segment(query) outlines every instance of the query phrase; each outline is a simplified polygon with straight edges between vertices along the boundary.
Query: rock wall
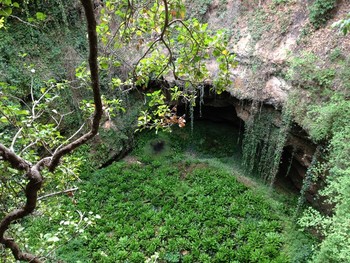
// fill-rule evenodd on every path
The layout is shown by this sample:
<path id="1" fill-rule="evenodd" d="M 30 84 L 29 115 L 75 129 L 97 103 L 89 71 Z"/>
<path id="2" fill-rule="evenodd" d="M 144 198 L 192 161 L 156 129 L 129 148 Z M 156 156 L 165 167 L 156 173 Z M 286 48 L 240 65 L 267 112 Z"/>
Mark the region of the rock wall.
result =
<path id="1" fill-rule="evenodd" d="M 299 100 L 295 101 L 293 106 L 301 117 L 294 116 L 294 122 L 289 132 L 284 150 L 285 154 L 294 158 L 293 165 L 294 172 L 291 179 L 296 188 L 301 189 L 306 170 L 310 165 L 316 146 L 308 136 L 308 128 L 302 121 L 304 112 L 298 109 L 306 105 L 315 104 L 328 98 L 321 95 L 324 84 L 315 82 L 313 74 L 329 69 L 336 74 L 330 78 L 328 89 L 334 92 L 349 94 L 344 87 L 348 85 L 337 76 L 338 72 L 347 70 L 346 61 L 350 61 L 350 36 L 344 36 L 330 26 L 335 22 L 346 17 L 350 10 L 350 2 L 346 0 L 339 0 L 331 14 L 331 17 L 323 27 L 315 29 L 309 20 L 309 8 L 313 1 L 291 0 L 280 1 L 274 0 L 244 0 L 229 0 L 225 1 L 213 0 L 202 17 L 203 21 L 208 23 L 210 28 L 214 30 L 225 28 L 228 33 L 228 48 L 230 52 L 235 54 L 239 63 L 237 67 L 231 70 L 233 85 L 227 88 L 228 93 L 222 95 L 221 98 L 209 99 L 208 105 L 215 107 L 222 107 L 226 104 L 234 105 L 236 116 L 245 122 L 251 118 L 252 112 L 251 101 L 258 101 L 264 107 L 269 107 L 273 110 L 281 109 L 286 103 L 292 94 L 297 94 Z M 307 200 L 322 210 L 327 211 L 327 207 L 321 207 L 322 200 L 317 199 L 317 191 L 324 186 L 322 177 L 318 182 L 311 186 L 306 195 Z M 311 53 L 316 59 L 308 64 L 307 59 L 299 74 L 292 76 L 288 75 L 296 58 L 303 58 Z M 209 62 L 208 66 L 214 78 L 218 71 L 217 65 L 213 62 Z M 194 9 L 196 4 L 189 4 L 190 10 Z M 277 127 L 280 120 L 273 120 Z M 307 71 L 309 67 L 310 72 L 303 72 L 304 66 Z M 345 76 L 345 82 L 349 82 L 349 78 Z M 302 73 L 309 74 L 305 77 Z M 327 76 L 322 74 L 321 78 Z"/>
<path id="2" fill-rule="evenodd" d="M 317 146 L 310 139 L 306 131 L 301 128 L 295 121 L 290 127 L 284 147 L 280 167 L 279 179 L 283 181 L 287 181 L 293 185 L 296 191 L 300 191 L 307 171 L 310 165 Z M 229 122 L 233 124 L 238 128 L 242 130 L 241 134 L 243 134 L 245 124 L 253 115 L 255 111 L 250 100 L 241 100 L 234 97 L 229 93 L 225 92 L 220 95 L 210 92 L 208 87 L 205 92 L 204 99 L 204 104 L 202 107 L 202 118 L 211 120 L 217 122 Z M 313 184 L 307 192 L 305 196 L 309 203 L 321 210 L 327 213 L 328 209 L 317 196 L 318 190 L 323 187 L 324 182 L 321 178 L 317 183 Z M 272 121 L 273 125 L 278 128 L 281 127 L 282 119 L 281 111 L 270 105 L 261 103 L 259 106 L 260 111 L 273 111 L 275 117 Z M 286 178 L 286 170 L 291 169 Z M 199 109 L 197 109 L 197 118 L 199 118 Z"/>
<path id="3" fill-rule="evenodd" d="M 337 30 L 330 27 L 334 22 L 345 17 L 350 11 L 350 1 L 338 1 L 331 18 L 323 28 L 315 30 L 309 21 L 309 7 L 312 3 L 299 0 L 288 0 L 284 1 L 268 0 L 255 1 L 251 0 L 232 0 L 224 1 L 214 0 L 205 14 L 203 19 L 213 30 L 225 28 L 229 35 L 229 48 L 231 52 L 235 53 L 239 62 L 238 68 L 232 69 L 234 85 L 228 89 L 232 96 L 241 99 L 254 99 L 278 107 L 285 103 L 289 94 L 293 92 L 306 92 L 300 89 L 300 83 L 293 83 L 284 75 L 288 69 L 290 60 L 294 57 L 299 56 L 306 52 L 311 52 L 321 59 L 326 64 L 331 64 L 329 57 L 336 47 L 340 53 L 346 54 L 350 53 L 350 39 L 339 34 Z M 213 62 L 209 66 L 214 77 L 218 69 Z M 340 88 L 334 83 L 334 90 Z"/>

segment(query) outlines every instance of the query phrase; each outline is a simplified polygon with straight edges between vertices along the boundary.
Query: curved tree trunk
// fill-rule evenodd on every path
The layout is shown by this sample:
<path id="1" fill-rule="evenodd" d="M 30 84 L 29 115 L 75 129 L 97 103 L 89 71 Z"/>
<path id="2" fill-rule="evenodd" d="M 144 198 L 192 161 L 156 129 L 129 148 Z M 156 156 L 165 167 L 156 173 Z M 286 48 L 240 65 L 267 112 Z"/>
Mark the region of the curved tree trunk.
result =
<path id="1" fill-rule="evenodd" d="M 91 0 L 80 0 L 84 8 L 87 22 L 89 43 L 89 63 L 91 74 L 91 81 L 94 99 L 95 109 L 91 130 L 74 141 L 56 150 L 53 156 L 44 158 L 42 159 L 34 165 L 31 164 L 17 155 L 10 149 L 1 144 L 0 145 L 0 159 L 9 162 L 14 169 L 25 171 L 28 182 L 25 189 L 26 203 L 20 208 L 12 211 L 3 218 L 0 223 L 0 243 L 4 245 L 4 247 L 10 249 L 13 255 L 17 260 L 21 260 L 36 263 L 42 262 L 39 257 L 22 251 L 16 242 L 11 238 L 5 237 L 5 233 L 13 222 L 19 219 L 21 219 L 33 212 L 37 203 L 38 191 L 42 188 L 43 178 L 40 171 L 46 166 L 52 173 L 59 164 L 61 158 L 89 140 L 97 134 L 100 122 L 103 112 L 99 86 L 98 67 L 97 57 L 98 53 L 97 43 L 96 24 L 93 7 L 93 4 Z"/>

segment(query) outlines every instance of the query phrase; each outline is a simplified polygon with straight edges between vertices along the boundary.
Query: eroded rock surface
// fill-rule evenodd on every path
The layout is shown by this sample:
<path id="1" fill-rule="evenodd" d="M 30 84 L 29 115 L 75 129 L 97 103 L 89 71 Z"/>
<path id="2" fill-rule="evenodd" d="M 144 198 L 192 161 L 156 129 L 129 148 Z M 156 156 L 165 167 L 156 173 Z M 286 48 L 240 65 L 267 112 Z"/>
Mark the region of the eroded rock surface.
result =
<path id="1" fill-rule="evenodd" d="M 337 33 L 337 29 L 332 29 L 331 25 L 336 21 L 345 17 L 350 10 L 350 5 L 348 1 L 338 1 L 336 8 L 333 12 L 332 17 L 322 29 L 314 30 L 309 21 L 309 12 L 308 5 L 303 1 L 291 1 L 281 4 L 276 4 L 276 1 L 269 0 L 256 2 L 251 1 L 229 0 L 223 4 L 217 0 L 212 2 L 204 18 L 212 30 L 226 28 L 230 34 L 229 43 L 230 52 L 235 53 L 239 63 L 238 67 L 232 70 L 234 85 L 227 88 L 231 95 L 240 99 L 257 100 L 278 107 L 284 104 L 291 92 L 298 91 L 298 87 L 291 84 L 283 74 L 288 70 L 290 59 L 306 52 L 310 52 L 327 62 L 330 54 L 335 47 L 345 54 L 350 52 L 350 40 Z M 208 66 L 214 78 L 217 73 L 217 67 L 214 62 L 209 62 Z M 338 88 L 336 82 L 334 89 Z"/>

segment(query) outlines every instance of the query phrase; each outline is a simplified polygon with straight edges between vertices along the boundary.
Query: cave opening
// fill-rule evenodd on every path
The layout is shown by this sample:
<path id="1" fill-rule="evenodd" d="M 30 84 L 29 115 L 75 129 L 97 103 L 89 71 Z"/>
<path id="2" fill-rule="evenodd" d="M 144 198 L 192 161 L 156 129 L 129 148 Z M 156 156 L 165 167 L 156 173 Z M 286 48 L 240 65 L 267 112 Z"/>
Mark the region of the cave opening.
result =
<path id="1" fill-rule="evenodd" d="M 220 130 L 220 125 L 228 125 L 232 127 L 232 133 L 237 136 L 238 152 L 235 157 L 242 158 L 242 144 L 245 128 L 245 122 L 238 116 L 236 108 L 238 101 L 228 102 L 221 100 L 215 102 L 211 101 L 207 104 L 194 107 L 194 128 L 197 122 L 211 122 L 210 129 L 216 130 Z M 294 194 L 298 194 L 300 190 L 305 173 L 307 168 L 301 165 L 295 157 L 293 153 L 293 146 L 289 145 L 284 147 L 278 171 L 275 180 L 275 187 L 281 191 Z M 181 105 L 178 110 L 180 114 L 185 114 L 188 116 L 189 110 L 185 105 Z M 211 145 L 212 149 L 220 147 L 217 145 Z M 226 143 L 218 141 L 217 143 Z M 188 117 L 188 124 L 190 121 Z M 210 132 L 208 129 L 208 135 Z"/>
<path id="2" fill-rule="evenodd" d="M 289 145 L 284 147 L 281 158 L 278 172 L 276 176 L 276 180 L 275 183 L 276 187 L 285 191 L 294 193 L 299 194 L 301 186 L 303 182 L 302 181 L 303 176 L 306 172 L 306 168 L 302 167 L 294 157 L 294 151 L 293 146 Z"/>

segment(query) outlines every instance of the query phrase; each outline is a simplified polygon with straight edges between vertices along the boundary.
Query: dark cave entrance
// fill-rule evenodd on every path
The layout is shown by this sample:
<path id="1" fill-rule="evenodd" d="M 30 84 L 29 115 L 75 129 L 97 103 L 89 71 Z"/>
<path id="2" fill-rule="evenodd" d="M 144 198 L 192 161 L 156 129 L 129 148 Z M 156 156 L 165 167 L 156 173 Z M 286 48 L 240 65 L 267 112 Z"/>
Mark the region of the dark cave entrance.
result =
<path id="1" fill-rule="evenodd" d="M 238 149 L 242 150 L 242 145 L 241 145 L 244 134 L 245 126 L 245 122 L 240 118 L 239 118 L 235 107 L 235 103 L 241 103 L 237 100 L 233 100 L 230 97 L 229 102 L 222 100 L 217 101 L 210 99 L 208 104 L 204 103 L 201 107 L 197 106 L 194 109 L 194 124 L 203 121 L 212 122 L 212 129 L 219 129 L 218 125 L 223 124 L 229 125 L 232 127 L 233 133 L 238 134 L 239 138 L 237 138 L 238 143 L 240 143 Z M 304 176 L 306 172 L 306 167 L 302 166 L 293 156 L 293 146 L 289 145 L 284 147 L 281 159 L 278 173 L 276 177 L 275 185 L 277 189 L 287 193 L 298 194 L 300 190 Z M 178 109 L 179 114 L 186 114 L 187 124 L 190 125 L 189 110 L 186 106 L 182 105 Z M 240 151 L 237 156 L 242 157 L 242 152 Z M 273 109 L 270 105 L 266 106 Z"/>
<path id="2" fill-rule="evenodd" d="M 302 184 L 303 180 L 303 176 L 306 172 L 306 168 L 300 165 L 298 161 L 294 159 L 293 147 L 291 146 L 284 147 L 280 163 L 279 170 L 276 177 L 275 185 L 279 188 L 287 192 L 291 192 L 299 194 Z"/>

